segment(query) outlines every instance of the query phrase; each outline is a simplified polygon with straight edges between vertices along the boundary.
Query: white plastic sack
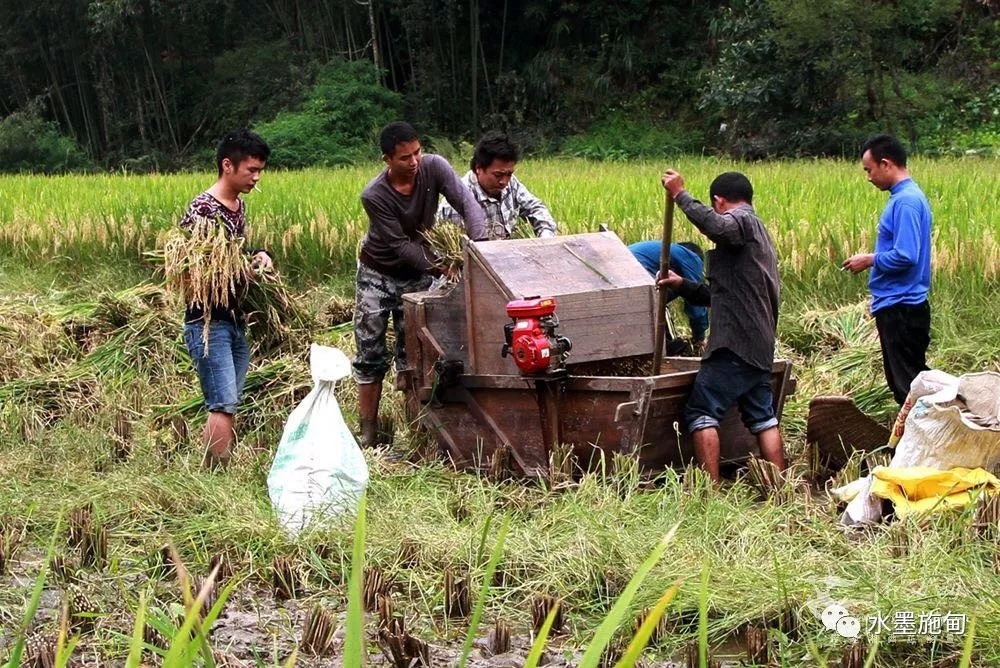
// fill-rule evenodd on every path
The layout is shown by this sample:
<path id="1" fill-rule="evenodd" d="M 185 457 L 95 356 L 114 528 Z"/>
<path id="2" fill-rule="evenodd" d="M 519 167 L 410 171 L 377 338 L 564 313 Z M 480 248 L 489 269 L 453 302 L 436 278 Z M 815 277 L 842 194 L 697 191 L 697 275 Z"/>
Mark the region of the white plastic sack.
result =
<path id="1" fill-rule="evenodd" d="M 889 468 L 930 467 L 943 471 L 958 467 L 993 470 L 1000 462 L 1000 374 L 993 372 L 972 373 L 958 377 L 936 370 L 920 372 L 914 380 L 900 416 L 904 425 L 896 424 L 890 444 L 898 441 Z M 881 520 L 881 500 L 872 496 L 870 475 L 858 481 L 830 491 L 833 496 L 849 503 L 841 518 L 841 524 L 852 525 L 873 523 Z"/>
<path id="2" fill-rule="evenodd" d="M 270 498 L 279 520 L 288 531 L 296 533 L 309 523 L 325 516 L 354 512 L 369 478 L 368 468 L 361 450 L 346 424 L 334 394 L 334 383 L 350 374 L 351 363 L 339 349 L 312 344 L 310 351 L 310 361 L 313 389 L 293 411 L 285 423 L 283 434 L 267 479 Z"/>
<path id="3" fill-rule="evenodd" d="M 881 500 L 874 497 L 871 493 L 872 480 L 870 475 L 859 479 L 842 487 L 831 490 L 831 494 L 842 501 L 849 502 L 840 520 L 841 524 L 852 526 L 875 523 L 881 519 Z"/>
<path id="4" fill-rule="evenodd" d="M 890 464 L 890 468 L 926 466 L 941 470 L 948 470 L 956 467 L 993 469 L 1000 461 L 1000 426 L 984 426 L 984 421 L 996 420 L 1000 411 L 1000 374 L 993 372 L 982 372 L 963 375 L 950 383 L 942 384 L 939 390 L 916 398 L 905 423 L 905 427 Z M 928 371 L 920 373 L 911 387 L 915 389 L 922 377 L 936 372 Z"/>

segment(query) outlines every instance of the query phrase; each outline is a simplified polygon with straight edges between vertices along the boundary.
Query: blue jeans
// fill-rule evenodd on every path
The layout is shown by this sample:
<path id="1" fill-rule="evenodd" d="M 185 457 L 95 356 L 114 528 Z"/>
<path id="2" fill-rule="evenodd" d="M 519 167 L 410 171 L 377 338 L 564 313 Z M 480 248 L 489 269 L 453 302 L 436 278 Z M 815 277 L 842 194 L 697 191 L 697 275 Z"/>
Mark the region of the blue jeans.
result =
<path id="1" fill-rule="evenodd" d="M 185 343 L 198 374 L 207 410 L 235 415 L 249 366 L 250 352 L 243 327 L 228 321 L 212 321 L 209 325 L 208 350 L 204 347 L 202 335 L 204 326 L 202 322 L 186 323 L 183 330 Z"/>
<path id="2" fill-rule="evenodd" d="M 715 350 L 710 357 L 702 361 L 690 396 L 684 410 L 684 417 L 690 433 L 707 428 L 717 428 L 725 413 L 734 403 L 738 404 L 743 423 L 753 435 L 779 425 L 773 410 L 773 394 L 770 382 L 770 372 L 758 369 L 748 364 L 727 348 Z"/>

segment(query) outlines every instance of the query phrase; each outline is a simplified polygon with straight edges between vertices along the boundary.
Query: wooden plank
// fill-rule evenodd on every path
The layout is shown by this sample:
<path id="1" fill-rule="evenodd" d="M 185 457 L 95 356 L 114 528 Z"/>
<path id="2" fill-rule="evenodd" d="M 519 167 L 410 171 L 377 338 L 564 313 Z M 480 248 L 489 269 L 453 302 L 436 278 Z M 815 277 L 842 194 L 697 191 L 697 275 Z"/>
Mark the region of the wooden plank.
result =
<path id="1" fill-rule="evenodd" d="M 477 249 L 485 264 L 493 266 L 500 281 L 509 288 L 512 294 L 525 296 L 547 292 L 553 276 L 560 282 L 561 293 L 589 292 L 606 288 L 652 285 L 653 281 L 620 240 L 612 233 L 595 233 L 591 234 L 567 235 L 545 239 L 530 239 L 476 243 Z"/>
<path id="2" fill-rule="evenodd" d="M 528 465 L 521 453 L 514 445 L 514 441 L 508 436 L 498 422 L 479 404 L 474 395 L 465 388 L 459 388 L 458 392 L 472 415 L 486 427 L 499 439 L 501 443 L 508 447 L 518 465 L 523 473 L 527 475 L 534 475 L 535 467 Z"/>

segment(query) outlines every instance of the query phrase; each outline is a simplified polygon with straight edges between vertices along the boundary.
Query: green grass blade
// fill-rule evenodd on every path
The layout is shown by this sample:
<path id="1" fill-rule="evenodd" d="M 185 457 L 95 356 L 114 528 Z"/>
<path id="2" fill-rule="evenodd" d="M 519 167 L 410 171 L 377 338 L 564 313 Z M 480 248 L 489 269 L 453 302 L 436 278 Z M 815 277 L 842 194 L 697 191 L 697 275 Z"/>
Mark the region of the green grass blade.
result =
<path id="1" fill-rule="evenodd" d="M 364 569 L 366 518 L 366 493 L 363 493 L 359 502 L 355 526 L 351 572 L 349 583 L 348 612 L 345 629 L 344 664 L 345 668 L 361 668 L 364 664 L 364 619 L 362 605 L 362 580 Z"/>
<path id="2" fill-rule="evenodd" d="M 129 654 L 126 660 L 126 668 L 137 668 L 142 662 L 142 657 L 144 642 L 144 632 L 147 601 L 145 592 L 141 592 L 139 606 L 137 611 L 133 633 L 130 644 Z"/>
<path id="3" fill-rule="evenodd" d="M 208 666 L 214 666 L 214 657 L 208 639 L 208 634 L 222 610 L 236 585 L 236 580 L 231 580 L 221 591 L 215 603 L 203 619 L 196 620 L 195 631 L 196 637 L 193 641 L 193 647 L 188 653 L 192 655 L 200 650 Z M 211 577 L 217 577 L 218 565 L 212 572 Z"/>
<path id="4" fill-rule="evenodd" d="M 60 646 L 57 651 L 56 664 L 55 662 L 56 668 L 65 668 L 68 666 L 73 653 L 76 647 L 79 643 L 81 639 L 79 635 L 76 635 L 65 644 Z"/>
<path id="5" fill-rule="evenodd" d="M 47 551 L 46 559 L 35 581 L 31 597 L 28 603 L 22 623 L 9 656 L 8 668 L 20 668 L 27 631 L 39 606 L 50 562 L 55 551 L 55 543 L 61 529 L 62 517 L 60 512 Z"/>
<path id="6" fill-rule="evenodd" d="M 969 622 L 965 643 L 959 665 L 959 668 L 969 668 L 971 665 L 975 634 L 976 624 L 976 617 L 972 617 Z"/>
<path id="7" fill-rule="evenodd" d="M 510 524 L 510 516 L 506 515 L 499 531 L 488 562 L 479 594 L 462 650 L 461 657 L 458 664 L 459 668 L 464 668 L 477 632 L 487 596 L 492 582 L 493 575 L 502 556 L 504 543 Z M 491 526 L 490 517 L 485 524 L 481 546 L 485 543 L 486 534 Z"/>
<path id="8" fill-rule="evenodd" d="M 616 663 L 615 668 L 632 668 L 635 664 L 648 643 L 653 632 L 667 608 L 678 592 L 681 580 L 677 580 L 664 594 L 654 606 L 632 639 L 623 657 Z"/>
<path id="9" fill-rule="evenodd" d="M 485 549 L 486 541 L 489 535 L 490 530 L 492 527 L 493 514 L 491 513 L 486 519 L 483 530 L 481 533 L 475 556 L 474 564 L 477 568 L 481 562 Z"/>
<path id="10" fill-rule="evenodd" d="M 815 644 L 810 638 L 806 638 L 805 642 L 807 649 L 815 662 L 816 666 L 826 666 L 829 662 L 827 658 L 821 655 Z"/>
<path id="11" fill-rule="evenodd" d="M 704 560 L 702 569 L 699 593 L 699 612 L 698 631 L 699 653 L 699 668 L 707 668 L 708 664 L 708 634 L 707 630 L 708 608 L 708 595 L 709 565 L 707 560 Z"/>
<path id="12" fill-rule="evenodd" d="M 194 655 L 202 648 L 204 638 L 200 631 L 200 627 L 195 631 L 199 621 L 199 616 L 209 592 L 214 585 L 215 578 L 218 572 L 218 565 L 206 580 L 204 585 L 188 610 L 180 628 L 174 636 L 163 662 L 163 668 L 180 668 L 192 665 Z M 210 649 L 207 660 L 209 666 L 213 665 Z M 196 633 L 196 637 L 192 639 L 192 632 Z"/>
<path id="13" fill-rule="evenodd" d="M 608 614 L 599 626 L 580 663 L 578 668 L 596 668 L 599 664 L 603 651 L 626 615 L 629 606 L 640 586 L 654 566 L 660 559 L 681 524 L 677 523 L 659 542 L 634 575 Z"/>
<path id="14" fill-rule="evenodd" d="M 879 645 L 880 635 L 875 635 L 873 642 L 865 661 L 863 668 L 872 668 L 875 662 L 877 656 Z"/>
<path id="15" fill-rule="evenodd" d="M 524 668 L 537 668 L 546 644 L 548 636 L 557 613 L 561 604 L 557 601 L 550 611 L 543 624 L 524 664 Z"/>

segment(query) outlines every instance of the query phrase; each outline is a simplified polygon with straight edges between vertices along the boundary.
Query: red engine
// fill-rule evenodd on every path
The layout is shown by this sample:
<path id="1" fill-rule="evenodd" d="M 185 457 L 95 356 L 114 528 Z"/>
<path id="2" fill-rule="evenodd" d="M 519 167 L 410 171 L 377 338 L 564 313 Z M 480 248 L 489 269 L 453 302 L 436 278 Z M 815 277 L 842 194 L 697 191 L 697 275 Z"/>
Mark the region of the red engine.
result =
<path id="1" fill-rule="evenodd" d="M 505 325 L 505 343 L 502 350 L 502 356 L 512 355 L 519 369 L 526 374 L 534 374 L 554 371 L 562 368 L 567 354 L 571 348 L 571 341 L 565 337 L 556 335 L 555 330 L 558 325 L 558 319 L 555 314 L 556 302 L 554 298 L 532 297 L 510 301 L 506 306 L 507 314 L 512 318 L 512 322 Z"/>

